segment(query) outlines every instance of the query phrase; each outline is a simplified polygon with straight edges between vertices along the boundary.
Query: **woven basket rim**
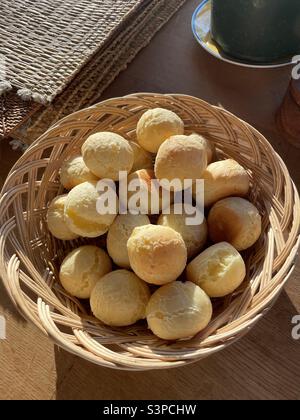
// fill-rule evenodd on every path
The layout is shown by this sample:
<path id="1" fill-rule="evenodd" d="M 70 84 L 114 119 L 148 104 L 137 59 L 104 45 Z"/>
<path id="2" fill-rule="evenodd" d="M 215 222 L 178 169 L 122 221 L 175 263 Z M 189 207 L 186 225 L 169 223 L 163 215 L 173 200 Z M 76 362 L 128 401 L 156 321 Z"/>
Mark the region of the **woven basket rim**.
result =
<path id="1" fill-rule="evenodd" d="M 295 260 L 300 244 L 300 203 L 297 189 L 291 178 L 284 162 L 264 136 L 252 126 L 230 112 L 189 95 L 148 93 L 131 94 L 123 97 L 111 98 L 65 117 L 47 130 L 41 137 L 31 144 L 25 153 L 13 166 L 3 186 L 0 199 L 1 238 L 0 243 L 0 270 L 5 286 L 15 305 L 25 317 L 32 321 L 58 345 L 75 354 L 97 364 L 117 369 L 134 370 L 158 369 L 182 366 L 196 361 L 228 346 L 240 338 L 252 328 L 271 307 L 291 275 L 295 266 Z M 36 306 L 29 302 L 20 285 L 20 256 L 10 255 L 5 247 L 7 239 L 17 223 L 6 215 L 11 205 L 11 199 L 22 190 L 26 191 L 26 185 L 16 186 L 15 181 L 34 165 L 39 165 L 41 161 L 33 159 L 43 148 L 54 147 L 54 140 L 57 131 L 65 132 L 70 125 L 83 121 L 85 115 L 116 109 L 121 113 L 135 115 L 135 108 L 130 106 L 132 102 L 145 103 L 152 103 L 154 107 L 165 100 L 170 107 L 178 107 L 186 114 L 189 102 L 194 103 L 200 118 L 207 118 L 215 137 L 221 136 L 215 126 L 220 127 L 211 115 L 217 115 L 229 134 L 234 136 L 235 130 L 240 129 L 239 137 L 250 135 L 253 147 L 257 139 L 257 149 L 262 155 L 266 151 L 271 154 L 270 158 L 280 179 L 278 189 L 289 191 L 291 202 L 286 203 L 274 194 L 270 202 L 265 198 L 271 207 L 274 226 L 278 226 L 278 219 L 283 211 L 281 223 L 292 232 L 287 241 L 283 243 L 283 233 L 276 238 L 277 232 L 270 225 L 265 233 L 268 249 L 263 251 L 269 255 L 257 275 L 262 277 L 262 282 L 268 282 L 263 277 L 270 270 L 271 282 L 259 286 L 261 294 L 254 293 L 248 303 L 246 294 L 241 296 L 241 301 L 234 298 L 228 309 L 233 319 L 224 326 L 212 328 L 213 332 L 206 331 L 204 335 L 185 343 L 179 342 L 166 345 L 161 341 L 158 347 L 152 341 L 151 336 L 139 338 L 138 331 L 131 341 L 129 334 L 123 342 L 118 333 L 112 332 L 119 340 L 120 353 L 115 353 L 104 346 L 104 337 L 97 343 L 84 326 L 84 318 L 74 313 L 68 322 L 73 332 L 72 339 L 61 333 L 58 327 L 61 320 L 51 309 L 49 302 L 38 295 Z M 278 259 L 274 258 L 275 248 L 281 249 Z M 248 305 L 243 313 L 242 309 L 243 298 Z M 67 316 L 63 314 L 63 321 L 66 322 Z M 120 104 L 124 102 L 124 113 Z M 21 214 L 16 214 L 15 219 L 19 218 Z"/>

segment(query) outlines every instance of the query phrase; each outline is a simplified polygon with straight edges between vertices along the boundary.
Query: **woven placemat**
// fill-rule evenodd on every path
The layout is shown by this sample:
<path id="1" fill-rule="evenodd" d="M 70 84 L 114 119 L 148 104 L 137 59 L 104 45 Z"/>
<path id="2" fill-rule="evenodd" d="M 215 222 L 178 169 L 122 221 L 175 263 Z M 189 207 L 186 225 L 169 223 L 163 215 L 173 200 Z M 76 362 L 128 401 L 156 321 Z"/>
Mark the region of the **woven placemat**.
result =
<path id="1" fill-rule="evenodd" d="M 41 107 L 27 122 L 17 129 L 13 131 L 13 137 L 25 143 L 29 144 L 44 132 L 47 128 L 58 120 L 70 113 L 91 105 L 98 101 L 103 91 L 128 64 L 136 55 L 140 50 L 148 44 L 153 36 L 185 2 L 187 0 L 151 0 L 144 9 L 142 13 L 129 19 L 125 28 L 113 38 L 108 49 L 99 50 L 93 58 L 82 70 L 67 87 L 63 93 L 58 96 L 52 103 L 46 107 Z"/>
<path id="2" fill-rule="evenodd" d="M 106 44 L 123 23 L 139 9 L 150 0 L 7 0 L 0 0 L 0 79 L 0 95 L 13 88 L 17 88 L 17 94 L 24 99 L 30 99 L 45 104 L 51 102 L 55 96 L 61 92 L 71 80 L 96 52 Z"/>

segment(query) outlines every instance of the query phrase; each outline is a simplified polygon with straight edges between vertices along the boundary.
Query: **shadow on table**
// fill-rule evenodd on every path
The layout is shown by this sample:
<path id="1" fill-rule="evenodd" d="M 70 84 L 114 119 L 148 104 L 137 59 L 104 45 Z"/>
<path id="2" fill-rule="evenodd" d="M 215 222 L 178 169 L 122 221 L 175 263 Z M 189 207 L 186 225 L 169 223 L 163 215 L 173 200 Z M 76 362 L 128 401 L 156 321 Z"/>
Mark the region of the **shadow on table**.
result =
<path id="1" fill-rule="evenodd" d="M 291 320 L 297 312 L 285 291 L 279 299 L 274 307 L 265 318 L 261 320 L 247 336 L 229 348 L 205 360 L 182 368 L 169 370 L 133 373 L 113 370 L 98 367 L 56 348 L 57 386 L 56 398 L 60 400 L 77 399 L 108 400 L 123 399 L 128 400 L 157 399 L 300 399 L 300 341 L 294 341 L 291 336 L 292 325 Z"/>
<path id="2" fill-rule="evenodd" d="M 291 78 L 291 67 L 287 66 L 283 68 L 255 68 L 243 67 L 224 62 L 215 58 L 210 55 L 196 44 L 189 51 L 190 56 L 189 59 L 195 72 L 196 67 L 199 71 L 199 91 L 200 97 L 214 104 L 219 104 L 240 117 L 245 119 L 250 123 L 254 123 L 267 120 L 267 124 L 281 104 Z"/>
<path id="3" fill-rule="evenodd" d="M 193 47 L 188 50 L 189 62 L 192 63 L 193 73 L 190 84 L 186 82 L 184 86 L 191 90 L 184 92 L 199 97 L 214 105 L 219 105 L 251 124 L 265 136 L 284 160 L 296 184 L 300 186 L 300 175 L 298 162 L 300 154 L 300 150 L 290 144 L 285 134 L 280 131 L 276 121 L 277 114 L 281 106 L 291 78 L 291 67 L 287 66 L 283 68 L 267 69 L 258 69 L 242 67 L 229 64 L 216 59 L 194 43 Z M 196 74 L 195 68 L 198 68 L 198 74 Z"/>

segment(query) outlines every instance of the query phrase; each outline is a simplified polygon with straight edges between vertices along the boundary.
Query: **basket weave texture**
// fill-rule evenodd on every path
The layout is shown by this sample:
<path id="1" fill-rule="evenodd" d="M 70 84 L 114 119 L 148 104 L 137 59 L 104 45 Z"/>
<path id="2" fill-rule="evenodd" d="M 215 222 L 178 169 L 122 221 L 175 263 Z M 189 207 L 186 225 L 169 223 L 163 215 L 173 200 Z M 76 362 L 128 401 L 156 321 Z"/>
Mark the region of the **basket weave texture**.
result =
<path id="1" fill-rule="evenodd" d="M 33 322 L 59 346 L 87 360 L 100 365 L 117 369 L 134 370 L 146 370 L 176 367 L 197 361 L 225 348 L 247 333 L 272 305 L 292 273 L 299 244 L 300 208 L 299 197 L 285 165 L 264 137 L 252 127 L 226 111 L 212 106 L 196 98 L 182 95 L 138 94 L 120 98 L 112 99 L 73 114 L 60 121 L 35 142 L 15 165 L 8 177 L 3 189 L 0 204 L 1 233 L 0 238 L 0 271 L 6 288 L 16 306 L 25 317 Z M 148 108 L 162 107 L 175 111 L 184 120 L 187 133 L 196 132 L 208 136 L 216 145 L 220 158 L 232 157 L 248 170 L 252 185 L 250 199 L 259 209 L 263 218 L 263 233 L 257 244 L 244 254 L 248 274 L 242 286 L 232 295 L 214 302 L 214 318 L 206 329 L 190 340 L 167 342 L 154 337 L 143 322 L 124 329 L 107 327 L 90 315 L 87 307 L 66 293 L 58 281 L 59 264 L 70 249 L 82 244 L 83 240 L 67 243 L 56 240 L 48 232 L 45 221 L 47 205 L 54 196 L 62 192 L 59 180 L 59 169 L 63 161 L 80 148 L 87 136 L 98 131 L 115 131 L 130 140 L 135 140 L 135 129 L 138 119 Z M 99 238 L 96 243 L 105 243 L 105 238 Z"/>
<path id="2" fill-rule="evenodd" d="M 5 61 L 5 80 L 10 86 L 19 89 L 18 93 L 25 99 L 26 97 L 45 104 L 49 103 L 66 85 L 99 48 L 102 48 L 129 16 L 150 0 L 107 0 L 103 1 L 95 0 L 41 0 L 2 0 L 0 7 L 0 43 Z"/>
<path id="3" fill-rule="evenodd" d="M 52 125 L 62 118 L 76 111 L 92 105 L 100 100 L 100 96 L 109 85 L 119 74 L 151 40 L 160 29 L 187 0 L 152 0 L 143 2 L 142 7 L 137 8 L 134 13 L 131 13 L 109 38 L 88 61 L 78 73 L 68 83 L 63 92 L 56 96 L 50 104 L 45 106 L 32 101 L 23 101 L 15 89 L 0 97 L 0 138 L 10 135 L 24 143 L 31 144 Z"/>

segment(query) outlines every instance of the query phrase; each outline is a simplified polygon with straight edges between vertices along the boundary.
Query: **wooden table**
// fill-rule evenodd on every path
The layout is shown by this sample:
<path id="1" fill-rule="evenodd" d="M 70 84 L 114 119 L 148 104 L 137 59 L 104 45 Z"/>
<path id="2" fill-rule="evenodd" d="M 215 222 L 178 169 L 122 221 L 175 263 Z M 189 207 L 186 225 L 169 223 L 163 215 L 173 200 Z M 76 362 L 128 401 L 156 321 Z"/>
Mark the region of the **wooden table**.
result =
<path id="1" fill-rule="evenodd" d="M 0 399 L 208 399 L 300 399 L 300 342 L 291 339 L 292 317 L 300 313 L 300 264 L 273 309 L 245 338 L 226 350 L 194 365 L 174 370 L 143 373 L 130 373 L 114 371 L 92 365 L 57 348 L 32 325 L 24 321 L 18 314 L 0 284 L 0 314 L 5 316 L 7 323 L 7 340 L 0 342 Z M 129 67 L 111 86 L 105 94 L 105 98 L 141 91 L 183 93 L 197 96 L 213 104 L 219 104 L 243 118 L 263 132 L 286 162 L 296 183 L 300 187 L 300 151 L 287 144 L 277 130 L 273 119 L 286 90 L 290 76 L 290 69 L 260 71 L 241 68 L 219 62 L 209 56 L 194 42 L 190 28 L 191 15 L 199 0 L 190 0 Z M 7 172 L 18 156 L 6 143 L 0 143 L 1 161 L 0 175 L 2 183 Z"/>

